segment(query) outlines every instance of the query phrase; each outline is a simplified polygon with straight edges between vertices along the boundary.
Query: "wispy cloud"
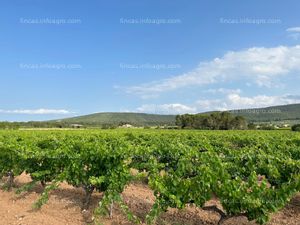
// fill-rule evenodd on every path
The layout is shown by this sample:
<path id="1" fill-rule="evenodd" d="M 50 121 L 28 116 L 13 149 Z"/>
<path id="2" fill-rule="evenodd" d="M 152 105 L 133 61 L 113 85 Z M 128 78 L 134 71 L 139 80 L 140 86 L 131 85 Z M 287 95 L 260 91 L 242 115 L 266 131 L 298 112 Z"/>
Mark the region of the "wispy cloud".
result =
<path id="1" fill-rule="evenodd" d="M 292 38 L 292 39 L 296 40 L 300 39 L 300 27 L 290 27 L 292 28 L 288 28 L 286 31 L 288 32 L 288 37 Z"/>
<path id="2" fill-rule="evenodd" d="M 281 84 L 280 78 L 290 75 L 294 72 L 300 72 L 300 45 L 290 47 L 282 46 L 272 48 L 256 47 L 240 51 L 230 51 L 220 58 L 216 58 L 210 61 L 200 63 L 198 67 L 191 71 L 180 75 L 171 77 L 164 79 L 125 88 L 125 92 L 129 94 L 134 94 L 144 98 L 153 96 L 157 97 L 162 93 L 176 90 L 180 88 L 184 88 L 192 86 L 202 86 L 219 83 L 225 83 L 229 81 L 243 81 L 249 83 L 253 83 L 260 87 L 266 87 L 270 88 Z"/>
<path id="3" fill-rule="evenodd" d="M 41 108 L 39 109 L 24 109 L 6 110 L 0 109 L 0 113 L 5 114 L 19 114 L 36 115 L 49 115 L 51 114 L 56 115 L 66 114 L 70 114 L 74 113 L 65 109 L 47 109 Z"/>
<path id="4" fill-rule="evenodd" d="M 292 28 L 288 28 L 287 31 L 290 32 L 300 32 L 300 27 L 290 27 Z"/>
<path id="5" fill-rule="evenodd" d="M 241 89 L 231 89 L 223 88 L 220 88 L 216 89 L 210 89 L 203 91 L 207 93 L 218 94 L 216 93 L 227 94 L 238 93 L 238 94 L 242 92 Z"/>

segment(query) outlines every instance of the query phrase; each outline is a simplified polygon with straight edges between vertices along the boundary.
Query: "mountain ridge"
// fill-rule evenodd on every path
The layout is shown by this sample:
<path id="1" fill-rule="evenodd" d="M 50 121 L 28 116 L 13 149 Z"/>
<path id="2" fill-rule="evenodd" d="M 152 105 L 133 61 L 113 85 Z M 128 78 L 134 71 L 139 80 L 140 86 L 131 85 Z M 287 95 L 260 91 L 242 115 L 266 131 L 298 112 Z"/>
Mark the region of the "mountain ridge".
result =
<path id="1" fill-rule="evenodd" d="M 100 113 L 96 113 L 80 116 L 69 118 L 58 120 L 55 122 L 63 122 L 80 124 L 95 125 L 111 125 L 130 124 L 138 126 L 145 126 L 168 125 L 175 125 L 175 119 L 176 115 L 171 115 L 149 114 L 145 113 L 123 112 L 102 112 Z"/>
<path id="2" fill-rule="evenodd" d="M 128 123 L 137 126 L 148 126 L 171 125 L 175 125 L 175 121 L 176 115 L 152 114 L 145 113 L 125 112 L 102 112 L 90 114 L 57 120 L 54 122 L 64 122 L 77 124 L 96 125 L 117 125 L 124 124 Z M 300 104 L 290 104 L 286 105 L 270 106 L 269 107 L 227 110 L 231 113 L 237 116 L 237 115 L 245 117 L 248 122 L 261 122 L 284 121 L 291 121 L 295 120 L 300 121 Z M 216 112 L 222 112 L 220 111 L 213 111 L 209 112 L 197 113 L 199 114 L 206 114 Z"/>

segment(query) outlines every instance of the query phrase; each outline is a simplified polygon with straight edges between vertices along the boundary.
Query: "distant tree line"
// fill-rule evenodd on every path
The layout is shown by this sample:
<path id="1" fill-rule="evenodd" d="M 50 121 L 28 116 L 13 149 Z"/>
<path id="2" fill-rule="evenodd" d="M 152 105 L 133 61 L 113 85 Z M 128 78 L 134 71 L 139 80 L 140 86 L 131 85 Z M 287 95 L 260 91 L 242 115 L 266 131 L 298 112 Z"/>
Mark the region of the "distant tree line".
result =
<path id="1" fill-rule="evenodd" d="M 20 124 L 15 122 L 0 122 L 0 129 L 18 129 L 20 126 Z"/>
<path id="2" fill-rule="evenodd" d="M 241 116 L 235 116 L 228 112 L 214 112 L 216 113 L 206 114 L 188 114 L 180 115 L 176 116 L 176 125 L 182 128 L 198 129 L 219 130 L 231 130 L 236 129 L 238 130 L 247 129 L 247 122 L 245 118 Z"/>
<path id="3" fill-rule="evenodd" d="M 70 126 L 70 124 L 63 122 L 40 122 L 36 121 L 22 122 L 10 122 L 4 121 L 6 122 L 0 122 L 0 129 L 10 129 L 29 128 L 69 128 Z"/>

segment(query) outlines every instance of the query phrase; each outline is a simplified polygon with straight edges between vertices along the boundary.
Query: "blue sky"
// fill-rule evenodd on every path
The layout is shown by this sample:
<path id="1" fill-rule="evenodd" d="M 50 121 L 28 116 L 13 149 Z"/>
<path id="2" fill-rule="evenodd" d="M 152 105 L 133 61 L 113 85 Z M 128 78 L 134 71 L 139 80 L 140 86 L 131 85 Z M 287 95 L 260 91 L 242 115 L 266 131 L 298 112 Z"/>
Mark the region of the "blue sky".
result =
<path id="1" fill-rule="evenodd" d="M 68 117 L 98 112 L 140 112 L 170 114 L 203 112 L 203 111 L 247 108 L 296 103 L 300 103 L 299 83 L 300 79 L 300 2 L 296 0 L 283 1 L 259 0 L 239 1 L 235 0 L 221 1 L 214 0 L 168 1 L 154 0 L 108 1 L 92 0 L 88 1 L 52 0 L 5 0 L 1 2 L 0 15 L 0 120 L 18 121 L 39 120 Z"/>

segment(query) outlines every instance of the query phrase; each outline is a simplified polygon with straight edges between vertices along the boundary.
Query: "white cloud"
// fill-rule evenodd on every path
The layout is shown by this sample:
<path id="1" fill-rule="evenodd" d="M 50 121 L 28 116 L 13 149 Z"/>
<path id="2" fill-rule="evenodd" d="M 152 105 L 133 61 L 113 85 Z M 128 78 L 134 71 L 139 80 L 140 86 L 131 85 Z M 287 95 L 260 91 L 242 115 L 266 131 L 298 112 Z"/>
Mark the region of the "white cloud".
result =
<path id="1" fill-rule="evenodd" d="M 198 111 L 202 112 L 205 111 L 218 110 L 225 111 L 223 110 L 243 109 L 256 108 L 272 106 L 276 105 L 280 105 L 300 103 L 300 96 L 296 95 L 288 95 L 274 96 L 260 95 L 249 97 L 245 97 L 236 93 L 228 94 L 224 99 L 202 100 L 197 101 L 196 104 Z"/>
<path id="2" fill-rule="evenodd" d="M 142 105 L 142 106 L 137 108 L 137 112 L 149 113 L 156 114 L 177 114 L 192 113 L 196 113 L 197 111 L 196 107 L 190 107 L 182 104 L 176 103 L 172 104 L 160 104 L 162 105 L 148 104 Z"/>
<path id="3" fill-rule="evenodd" d="M 211 99 L 213 100 L 204 99 L 196 101 L 196 105 L 198 110 L 198 112 L 210 111 L 214 111 L 214 110 L 218 111 L 222 111 L 227 110 L 227 105 L 223 100 L 219 99 Z"/>
<path id="4" fill-rule="evenodd" d="M 236 108 L 240 107 L 244 108 L 246 107 L 250 108 L 261 107 L 265 107 L 275 105 L 280 105 L 298 103 L 300 102 L 300 98 L 296 99 L 289 96 L 283 95 L 285 96 L 274 96 L 260 95 L 252 97 L 241 97 L 240 95 L 236 94 L 232 94 L 227 96 L 227 100 L 229 105 L 232 108 Z"/>
<path id="5" fill-rule="evenodd" d="M 290 27 L 292 28 L 288 28 L 287 31 L 288 32 L 300 32 L 300 27 Z"/>
<path id="6" fill-rule="evenodd" d="M 175 90 L 180 88 L 192 86 L 203 86 L 215 83 L 224 83 L 230 81 L 242 81 L 246 83 L 254 83 L 258 86 L 265 87 L 273 87 L 282 84 L 281 77 L 287 76 L 300 71 L 300 45 L 290 47 L 282 46 L 271 48 L 257 47 L 239 51 L 232 51 L 227 53 L 222 57 L 209 61 L 200 63 L 198 67 L 191 71 L 183 74 L 165 79 L 130 87 L 125 88 L 125 91 L 130 94 L 135 94 L 141 97 L 153 96 L 157 96 L 161 93 Z"/>
<path id="7" fill-rule="evenodd" d="M 45 109 L 42 108 L 38 109 L 24 109 L 8 110 L 4 110 L 0 109 L 0 113 L 7 114 L 21 114 L 38 115 L 42 115 L 59 114 L 71 114 L 73 113 L 69 111 L 64 109 Z"/>
<path id="8" fill-rule="evenodd" d="M 229 89 L 223 88 L 220 88 L 216 89 L 209 89 L 203 92 L 215 94 L 219 93 L 224 94 L 238 93 L 238 94 L 242 92 L 241 89 Z"/>
<path id="9" fill-rule="evenodd" d="M 291 27 L 290 29 L 289 27 L 286 31 L 289 33 L 288 36 L 289 37 L 295 40 L 296 40 L 300 39 L 300 27 Z"/>
<path id="10" fill-rule="evenodd" d="M 181 114 L 190 113 L 190 114 L 202 112 L 215 111 L 223 111 L 241 109 L 261 108 L 266 107 L 280 105 L 293 104 L 300 103 L 300 95 L 281 95 L 275 96 L 261 95 L 251 96 L 253 97 L 242 96 L 238 93 L 228 93 L 224 98 L 220 99 L 201 99 L 197 101 L 192 105 L 186 105 L 178 103 L 172 104 L 162 104 L 158 105 L 152 104 L 146 104 L 141 106 L 137 108 L 135 112 L 139 112 L 155 114 Z"/>

